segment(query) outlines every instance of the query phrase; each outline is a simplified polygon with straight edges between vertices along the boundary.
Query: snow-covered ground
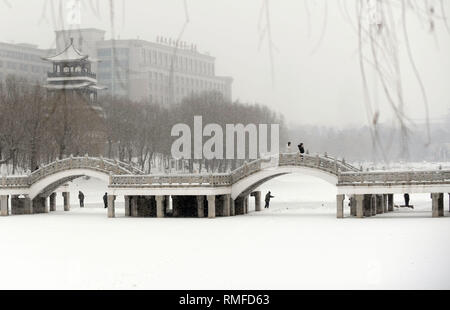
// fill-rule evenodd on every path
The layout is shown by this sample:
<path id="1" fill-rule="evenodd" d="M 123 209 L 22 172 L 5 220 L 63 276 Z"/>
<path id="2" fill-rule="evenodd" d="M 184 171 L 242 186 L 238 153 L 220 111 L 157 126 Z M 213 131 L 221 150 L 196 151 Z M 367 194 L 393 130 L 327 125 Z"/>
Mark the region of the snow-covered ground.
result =
<path id="1" fill-rule="evenodd" d="M 270 189 L 276 197 L 270 209 L 242 216 L 215 219 L 179 218 L 124 218 L 123 203 L 118 203 L 117 218 L 109 220 L 100 204 L 103 187 L 94 180 L 78 181 L 71 185 L 72 190 L 82 189 L 86 194 L 88 205 L 84 210 L 75 206 L 76 192 L 72 193 L 73 206 L 71 212 L 64 212 L 60 205 L 56 213 L 27 216 L 0 217 L 0 262 L 3 268 L 0 274 L 0 289 L 404 289 L 450 289 L 450 242 L 450 222 L 447 194 L 445 200 L 446 218 L 431 218 L 431 204 L 427 195 L 411 195 L 412 202 L 417 207 L 413 210 L 400 209 L 392 213 L 364 219 L 347 218 L 335 219 L 335 189 L 330 185 L 310 177 L 284 176 L 266 183 L 262 191 Z M 401 196 L 396 196 L 397 203 L 401 203 Z M 254 208 L 252 200 L 250 210 Z"/>

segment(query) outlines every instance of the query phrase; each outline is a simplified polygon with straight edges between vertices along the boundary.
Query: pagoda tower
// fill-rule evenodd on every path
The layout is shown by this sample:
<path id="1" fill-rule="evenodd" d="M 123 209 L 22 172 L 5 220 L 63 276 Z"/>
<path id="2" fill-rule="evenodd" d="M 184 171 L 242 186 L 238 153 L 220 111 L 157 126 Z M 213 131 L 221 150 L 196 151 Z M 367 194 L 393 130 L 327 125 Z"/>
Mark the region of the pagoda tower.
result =
<path id="1" fill-rule="evenodd" d="M 89 56 L 84 54 L 76 48 L 73 43 L 73 38 L 71 38 L 70 43 L 63 51 L 58 54 L 42 59 L 53 63 L 53 72 L 48 72 L 47 83 L 45 86 L 49 92 L 63 92 L 66 94 L 77 94 L 84 98 L 95 108 L 99 108 L 97 105 L 97 91 L 105 88 L 98 85 L 96 74 L 91 69 L 91 65 L 92 61 L 89 58 Z"/>

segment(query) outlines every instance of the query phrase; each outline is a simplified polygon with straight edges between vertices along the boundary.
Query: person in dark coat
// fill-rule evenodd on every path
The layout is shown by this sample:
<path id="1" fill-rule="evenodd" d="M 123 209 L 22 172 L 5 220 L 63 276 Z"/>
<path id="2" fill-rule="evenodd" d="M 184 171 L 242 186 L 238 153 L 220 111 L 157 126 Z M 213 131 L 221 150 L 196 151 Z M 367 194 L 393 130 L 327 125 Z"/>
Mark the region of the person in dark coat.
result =
<path id="1" fill-rule="evenodd" d="M 106 192 L 103 197 L 104 204 L 104 208 L 107 208 L 108 206 L 108 196 Z"/>
<path id="2" fill-rule="evenodd" d="M 269 208 L 270 200 L 270 199 L 275 197 L 276 196 L 272 196 L 270 191 L 266 194 L 265 199 L 265 208 Z"/>
<path id="3" fill-rule="evenodd" d="M 404 194 L 405 206 L 409 207 L 407 206 L 409 206 L 410 198 L 408 193 L 406 193 Z"/>
<path id="4" fill-rule="evenodd" d="M 298 146 L 298 147 L 300 154 L 304 154 L 305 152 L 304 148 L 303 143 L 300 143 Z"/>
<path id="5" fill-rule="evenodd" d="M 79 192 L 78 197 L 81 209 L 82 208 L 84 207 L 84 198 L 85 198 L 84 194 L 80 191 Z"/>

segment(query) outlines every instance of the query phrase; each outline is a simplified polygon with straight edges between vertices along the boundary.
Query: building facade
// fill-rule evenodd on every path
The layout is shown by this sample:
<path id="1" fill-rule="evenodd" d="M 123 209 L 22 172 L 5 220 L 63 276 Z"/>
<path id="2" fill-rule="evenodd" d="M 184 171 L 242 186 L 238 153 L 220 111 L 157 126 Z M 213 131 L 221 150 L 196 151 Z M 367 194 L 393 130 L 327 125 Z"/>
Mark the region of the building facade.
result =
<path id="1" fill-rule="evenodd" d="M 52 65 L 41 58 L 46 57 L 56 52 L 53 50 L 49 50 L 39 49 L 37 46 L 29 44 L 23 44 L 1 43 L 0 41 L 0 81 L 4 80 L 9 75 L 13 75 L 25 78 L 30 81 L 37 81 L 44 83 L 47 77 L 47 72 L 52 69 Z"/>
<path id="2" fill-rule="evenodd" d="M 155 43 L 137 39 L 127 40 L 104 40 L 105 32 L 101 30 L 92 29 L 84 29 L 56 31 L 57 51 L 68 45 L 70 38 L 74 38 L 74 47 L 93 58 L 98 60 L 98 67 L 93 69 L 97 74 L 98 83 L 108 88 L 103 93 L 127 98 L 134 101 L 145 100 L 154 103 L 170 104 L 179 102 L 188 95 L 205 91 L 216 91 L 222 94 L 226 100 L 232 100 L 232 86 L 233 78 L 215 76 L 215 58 L 211 56 L 197 51 L 195 47 L 184 44 L 175 45 L 175 41 L 159 39 Z"/>
<path id="3" fill-rule="evenodd" d="M 180 102 L 183 98 L 192 94 L 207 91 L 215 91 L 222 94 L 226 100 L 232 100 L 232 77 L 215 76 L 215 58 L 207 54 L 198 52 L 193 45 L 188 46 L 184 43 L 178 44 L 171 40 L 158 38 L 156 43 L 137 39 L 126 40 L 105 40 L 105 31 L 92 28 L 55 31 L 56 50 L 45 50 L 29 44 L 18 44 L 0 43 L 0 81 L 10 74 L 23 77 L 45 83 L 48 72 L 53 72 L 53 65 L 43 59 L 62 51 L 73 42 L 74 48 L 87 55 L 92 62 L 92 71 L 97 73 L 98 84 L 105 86 L 105 90 L 99 91 L 99 95 L 113 95 L 127 98 L 134 101 L 148 101 L 154 103 L 168 104 Z"/>

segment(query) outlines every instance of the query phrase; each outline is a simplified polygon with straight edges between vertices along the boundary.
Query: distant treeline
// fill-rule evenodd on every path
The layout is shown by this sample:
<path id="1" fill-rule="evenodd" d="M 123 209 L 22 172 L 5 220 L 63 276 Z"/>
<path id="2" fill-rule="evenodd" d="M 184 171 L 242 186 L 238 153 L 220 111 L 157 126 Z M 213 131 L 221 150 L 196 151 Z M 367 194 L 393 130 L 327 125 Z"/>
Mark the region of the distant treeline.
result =
<path id="1" fill-rule="evenodd" d="M 225 124 L 280 124 L 280 136 L 285 137 L 287 132 L 281 115 L 262 105 L 226 101 L 220 93 L 209 92 L 188 96 L 180 104 L 162 105 L 144 101 L 134 102 L 123 98 L 99 97 L 98 106 L 102 109 L 95 109 L 76 93 L 57 93 L 50 95 L 39 85 L 32 85 L 21 79 L 10 77 L 0 84 L 0 164 L 7 164 L 14 170 L 34 170 L 41 165 L 72 155 L 77 156 L 102 156 L 127 162 L 132 162 L 148 173 L 153 165 L 162 158 L 167 165 L 171 154 L 171 146 L 176 137 L 171 137 L 171 130 L 174 124 L 183 123 L 193 128 L 194 116 L 202 116 L 204 125 L 212 123 L 220 125 L 225 129 Z M 197 163 L 206 166 L 208 170 L 225 171 L 240 165 L 244 161 L 217 160 L 203 161 Z M 195 161 L 190 160 L 187 164 L 191 170 Z"/>
<path id="2" fill-rule="evenodd" d="M 280 124 L 280 152 L 285 151 L 287 141 L 292 141 L 292 151 L 300 141 L 310 153 L 327 153 L 352 162 L 383 161 L 448 161 L 450 157 L 450 117 L 442 126 L 434 126 L 431 135 L 432 140 L 429 144 L 425 132 L 418 127 L 410 129 L 406 136 L 393 127 L 378 125 L 376 132 L 378 144 L 374 144 L 373 133 L 369 127 L 338 129 L 315 126 L 294 125 L 287 129 L 283 116 L 262 105 L 226 101 L 220 93 L 209 92 L 188 96 L 180 104 L 164 105 L 147 102 L 134 102 L 121 98 L 103 97 L 98 100 L 98 109 L 87 103 L 85 99 L 76 93 L 60 93 L 49 94 L 41 85 L 28 83 L 22 79 L 8 77 L 5 81 L 0 83 L 0 166 L 7 165 L 13 172 L 22 171 L 33 171 L 43 164 L 72 155 L 77 156 L 102 156 L 127 162 L 131 162 L 146 172 L 152 172 L 152 167 L 169 165 L 172 144 L 177 138 L 171 136 L 171 129 L 175 124 L 184 123 L 193 128 L 194 116 L 203 116 L 203 124 L 220 124 L 224 129 L 226 124 Z M 195 166 L 208 170 L 222 172 L 233 169 L 242 164 L 243 160 L 190 160 L 181 162 L 191 170 Z"/>
<path id="3" fill-rule="evenodd" d="M 292 139 L 293 143 L 300 142 L 304 142 L 305 146 L 310 152 L 323 154 L 326 152 L 331 156 L 343 157 L 350 162 L 382 162 L 387 163 L 401 161 L 412 161 L 416 162 L 423 161 L 450 161 L 450 114 L 445 122 L 438 124 L 432 124 L 431 128 L 431 140 L 428 139 L 426 131 L 422 126 L 411 126 L 406 134 L 402 133 L 399 128 L 393 126 L 379 125 L 375 132 L 367 126 L 339 129 L 327 127 L 313 126 L 292 126 L 289 128 L 288 139 Z M 372 138 L 375 133 L 376 139 Z"/>

